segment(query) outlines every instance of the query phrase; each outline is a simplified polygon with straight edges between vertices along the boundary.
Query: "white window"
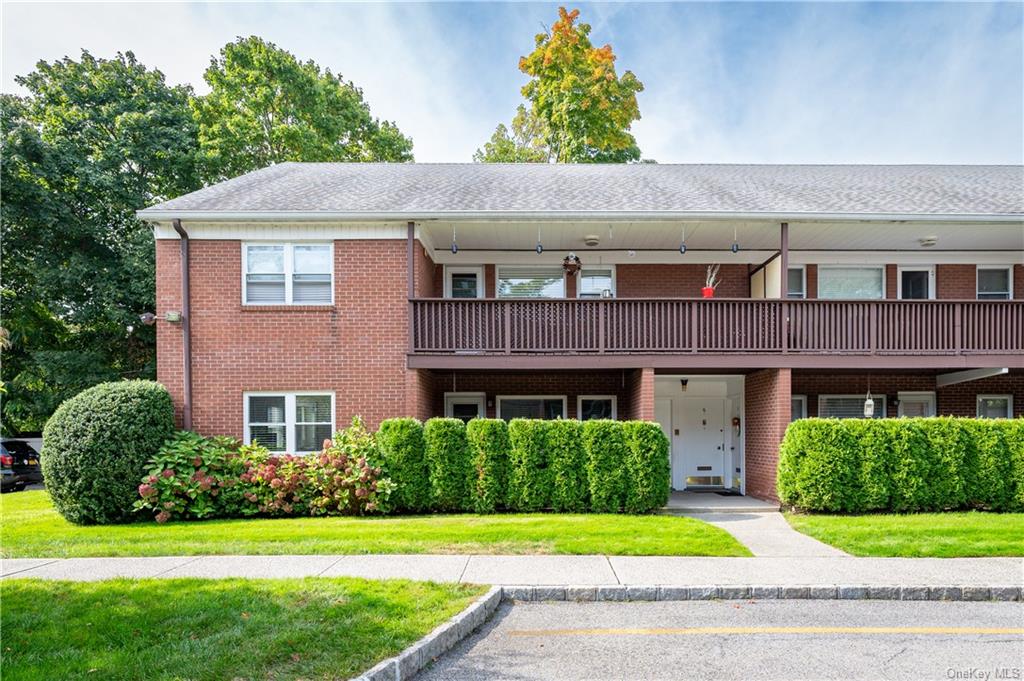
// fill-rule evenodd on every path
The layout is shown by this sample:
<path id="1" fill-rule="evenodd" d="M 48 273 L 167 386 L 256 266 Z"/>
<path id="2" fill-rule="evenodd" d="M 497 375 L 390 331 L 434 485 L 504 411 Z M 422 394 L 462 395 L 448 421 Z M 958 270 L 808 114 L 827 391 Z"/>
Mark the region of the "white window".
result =
<path id="1" fill-rule="evenodd" d="M 798 267 L 790 267 L 787 271 L 787 298 L 800 299 L 806 298 L 806 272 L 804 266 Z"/>
<path id="2" fill-rule="evenodd" d="M 864 418 L 864 407 L 866 400 L 866 395 L 820 395 L 818 406 L 818 415 L 822 418 Z M 886 400 L 885 396 L 873 397 L 874 407 L 873 418 L 884 418 L 886 414 Z"/>
<path id="3" fill-rule="evenodd" d="M 1013 399 L 1011 395 L 979 395 L 977 398 L 977 416 L 980 418 L 1012 418 L 1013 403 Z"/>
<path id="4" fill-rule="evenodd" d="M 925 299 L 935 299 L 935 271 L 933 267 L 898 267 L 897 298 L 906 300 Z"/>
<path id="5" fill-rule="evenodd" d="M 444 294 L 445 298 L 483 298 L 485 294 L 484 287 L 484 275 L 482 267 L 461 267 L 445 266 Z"/>
<path id="6" fill-rule="evenodd" d="M 243 245 L 243 303 L 248 304 L 331 304 L 333 300 L 333 245 L 329 243 L 309 244 L 276 244 L 248 243 Z"/>
<path id="7" fill-rule="evenodd" d="M 445 393 L 445 416 L 448 417 L 458 418 L 466 422 L 472 419 L 485 416 L 485 393 Z"/>
<path id="8" fill-rule="evenodd" d="M 881 299 L 885 297 L 885 268 L 881 266 L 850 267 L 844 266 L 820 266 L 818 270 L 818 297 L 822 299 Z"/>
<path id="9" fill-rule="evenodd" d="M 587 267 L 582 269 L 578 275 L 577 292 L 577 298 L 602 298 L 615 297 L 615 272 L 614 267 Z"/>
<path id="10" fill-rule="evenodd" d="M 507 421 L 516 418 L 526 418 L 551 420 L 566 417 L 566 396 L 497 396 L 497 411 L 498 417 Z"/>
<path id="11" fill-rule="evenodd" d="M 580 395 L 577 401 L 577 409 L 578 419 L 581 421 L 596 419 L 610 419 L 615 420 L 617 417 L 617 397 L 613 395 Z"/>
<path id="12" fill-rule="evenodd" d="M 790 421 L 793 421 L 807 417 L 807 399 L 805 395 L 791 395 L 791 417 Z"/>
<path id="13" fill-rule="evenodd" d="M 899 402 L 898 409 L 898 416 L 903 417 L 930 417 L 935 416 L 936 411 L 935 406 L 935 392 L 899 392 L 898 397 Z"/>
<path id="14" fill-rule="evenodd" d="M 512 267 L 500 266 L 497 270 L 497 297 L 502 298 L 514 297 L 519 298 L 565 298 L 565 281 L 564 272 L 561 266 L 540 267 Z"/>
<path id="15" fill-rule="evenodd" d="M 306 453 L 320 451 L 324 440 L 331 438 L 334 431 L 334 393 L 245 393 L 244 400 L 245 443 L 256 442 L 273 452 Z"/>
<path id="16" fill-rule="evenodd" d="M 977 271 L 977 300 L 1007 300 L 1012 298 L 1012 283 L 1011 268 L 1006 266 L 994 267 L 986 267 L 978 266 Z"/>

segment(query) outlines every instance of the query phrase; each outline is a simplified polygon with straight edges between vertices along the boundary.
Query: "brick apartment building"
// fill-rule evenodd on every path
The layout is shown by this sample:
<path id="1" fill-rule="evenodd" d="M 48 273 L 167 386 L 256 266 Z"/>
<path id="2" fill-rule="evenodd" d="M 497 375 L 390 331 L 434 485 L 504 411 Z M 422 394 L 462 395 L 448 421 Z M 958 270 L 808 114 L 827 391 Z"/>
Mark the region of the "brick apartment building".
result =
<path id="1" fill-rule="evenodd" d="M 323 438 L 358 414 L 372 426 L 391 416 L 629 418 L 659 421 L 672 443 L 672 487 L 720 486 L 771 499 L 779 444 L 789 420 L 806 416 L 863 417 L 870 396 L 875 416 L 943 415 L 1021 417 L 1024 410 L 1024 168 L 1017 166 L 857 166 L 338 164 L 284 163 L 139 211 L 155 228 L 157 263 L 158 379 L 171 390 L 182 424 L 205 434 L 229 434 L 291 452 L 316 449 Z M 721 266 L 714 298 L 701 298 L 710 264 Z"/>

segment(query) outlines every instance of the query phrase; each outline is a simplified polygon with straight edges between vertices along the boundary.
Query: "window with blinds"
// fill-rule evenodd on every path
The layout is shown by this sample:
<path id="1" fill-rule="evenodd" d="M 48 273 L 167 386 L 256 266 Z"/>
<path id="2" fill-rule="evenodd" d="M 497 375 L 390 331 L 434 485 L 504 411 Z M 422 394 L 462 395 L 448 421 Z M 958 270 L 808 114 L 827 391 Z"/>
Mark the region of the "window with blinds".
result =
<path id="1" fill-rule="evenodd" d="M 578 284 L 578 298 L 592 298 L 613 297 L 615 292 L 614 287 L 614 277 L 612 268 L 584 268 L 580 274 Z"/>
<path id="2" fill-rule="evenodd" d="M 560 266 L 551 267 L 499 267 L 497 274 L 497 296 L 505 298 L 511 297 L 522 298 L 565 298 L 564 272 Z"/>
<path id="3" fill-rule="evenodd" d="M 331 244 L 246 244 L 244 248 L 245 284 L 243 295 L 245 304 L 330 304 L 333 299 L 333 249 Z"/>
<path id="4" fill-rule="evenodd" d="M 818 297 L 822 299 L 882 299 L 884 295 L 884 267 L 818 267 Z"/>
<path id="5" fill-rule="evenodd" d="M 823 395 L 819 398 L 818 416 L 822 418 L 864 418 L 864 405 L 866 400 L 865 396 L 847 396 Z M 874 411 L 873 418 L 885 418 L 885 397 L 873 397 L 874 405 Z"/>
<path id="6" fill-rule="evenodd" d="M 305 453 L 319 451 L 324 440 L 331 438 L 334 430 L 333 395 L 329 393 L 320 394 L 284 393 L 280 394 L 252 394 L 245 397 L 246 427 L 245 442 L 261 444 L 272 452 Z"/>

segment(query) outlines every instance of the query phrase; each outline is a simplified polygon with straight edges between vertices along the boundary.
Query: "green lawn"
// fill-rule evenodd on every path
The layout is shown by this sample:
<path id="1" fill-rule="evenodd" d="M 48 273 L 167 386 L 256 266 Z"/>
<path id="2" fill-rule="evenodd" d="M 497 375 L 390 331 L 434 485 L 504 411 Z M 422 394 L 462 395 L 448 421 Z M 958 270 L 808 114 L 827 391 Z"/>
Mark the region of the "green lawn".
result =
<path id="1" fill-rule="evenodd" d="M 788 521 L 795 529 L 856 556 L 903 557 L 935 557 L 1024 556 L 1024 513 L 949 512 L 900 515 L 864 515 L 856 516 L 787 514 Z"/>
<path id="2" fill-rule="evenodd" d="M 224 520 L 159 524 L 148 522 L 116 526 L 75 526 L 55 513 L 44 491 L 29 491 L 0 496 L 0 532 L 3 557 L 54 557 L 254 554 L 456 553 L 750 556 L 749 552 L 726 532 L 696 519 L 668 516 L 587 515 L 552 514 L 427 516 L 383 518 L 305 518 Z"/>
<path id="3" fill-rule="evenodd" d="M 310 578 L 263 580 L 206 580 L 196 579 L 118 580 L 91 583 L 30 580 L 3 580 L 0 585 L 2 599 L 3 673 L 5 681 L 68 679 L 346 679 L 397 653 L 461 610 L 486 589 L 480 586 L 399 581 Z"/>

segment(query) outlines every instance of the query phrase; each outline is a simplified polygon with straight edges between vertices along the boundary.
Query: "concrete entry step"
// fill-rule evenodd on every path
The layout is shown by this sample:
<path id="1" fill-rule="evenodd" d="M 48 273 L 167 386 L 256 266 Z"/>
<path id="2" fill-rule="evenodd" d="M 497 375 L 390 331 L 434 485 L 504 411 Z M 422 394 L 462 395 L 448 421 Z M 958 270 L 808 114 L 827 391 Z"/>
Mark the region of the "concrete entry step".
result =
<path id="1" fill-rule="evenodd" d="M 747 496 L 722 495 L 709 491 L 696 492 L 692 491 L 673 491 L 670 496 L 669 503 L 659 512 L 664 514 L 677 515 L 688 515 L 698 513 L 773 513 L 780 511 L 779 503 L 769 502 Z"/>

